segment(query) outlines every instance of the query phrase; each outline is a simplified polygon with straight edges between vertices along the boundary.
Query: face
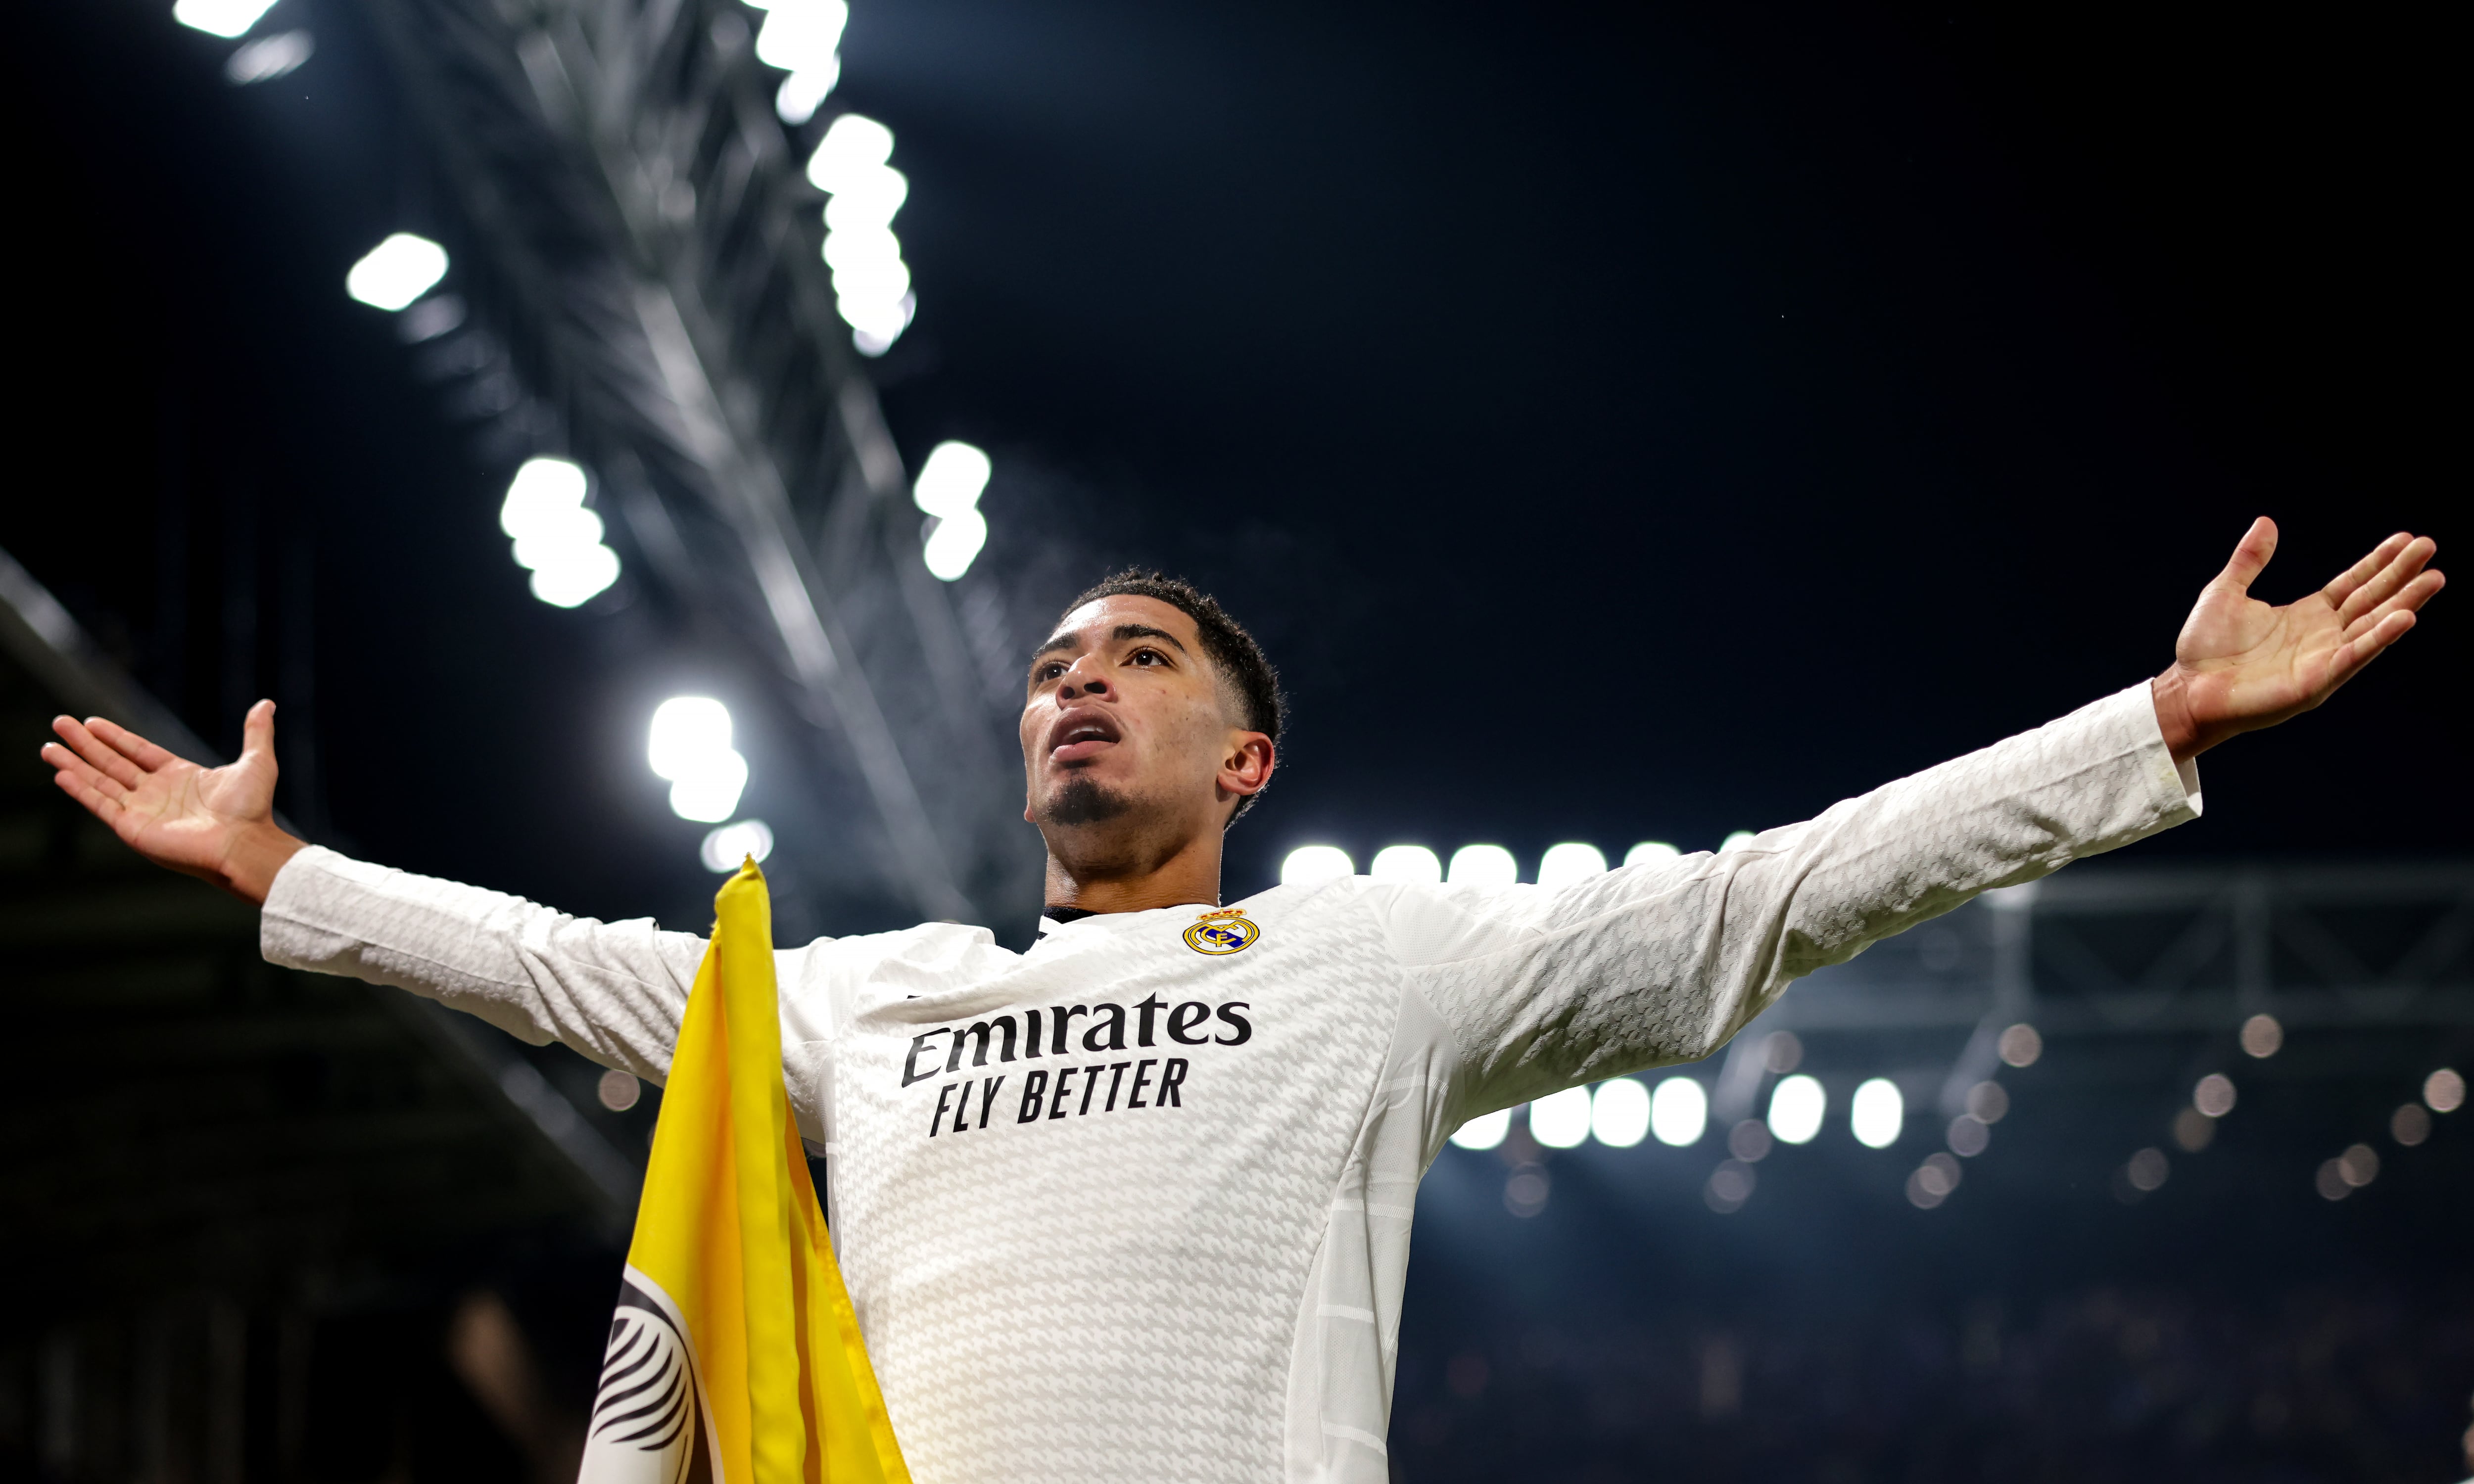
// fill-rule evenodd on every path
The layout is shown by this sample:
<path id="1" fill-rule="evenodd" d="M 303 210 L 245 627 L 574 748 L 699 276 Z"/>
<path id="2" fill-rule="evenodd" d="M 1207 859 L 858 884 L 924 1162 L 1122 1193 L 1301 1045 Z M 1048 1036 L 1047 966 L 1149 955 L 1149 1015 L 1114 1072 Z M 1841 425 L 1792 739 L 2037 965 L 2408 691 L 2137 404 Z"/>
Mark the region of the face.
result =
<path id="1" fill-rule="evenodd" d="M 1271 740 L 1237 724 L 1191 618 L 1174 606 L 1150 598 L 1123 595 L 1098 600 L 1072 612 L 1031 660 L 1020 730 L 1027 780 L 1026 817 L 1048 833 L 1133 826 L 1219 829 L 1241 799 L 1267 783 L 1273 756 Z"/>

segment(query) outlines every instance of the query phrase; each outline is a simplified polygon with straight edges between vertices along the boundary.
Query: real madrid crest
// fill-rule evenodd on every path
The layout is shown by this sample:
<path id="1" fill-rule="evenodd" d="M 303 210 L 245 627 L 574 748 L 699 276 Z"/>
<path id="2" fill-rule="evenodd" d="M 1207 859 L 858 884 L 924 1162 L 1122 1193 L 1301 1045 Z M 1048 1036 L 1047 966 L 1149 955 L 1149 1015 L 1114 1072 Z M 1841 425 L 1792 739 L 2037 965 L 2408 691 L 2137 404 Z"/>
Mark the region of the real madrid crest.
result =
<path id="1" fill-rule="evenodd" d="M 1183 932 L 1184 941 L 1198 952 L 1213 956 L 1224 956 L 1239 952 L 1253 944 L 1261 934 L 1259 928 L 1243 915 L 1243 909 L 1229 908 L 1205 913 Z"/>

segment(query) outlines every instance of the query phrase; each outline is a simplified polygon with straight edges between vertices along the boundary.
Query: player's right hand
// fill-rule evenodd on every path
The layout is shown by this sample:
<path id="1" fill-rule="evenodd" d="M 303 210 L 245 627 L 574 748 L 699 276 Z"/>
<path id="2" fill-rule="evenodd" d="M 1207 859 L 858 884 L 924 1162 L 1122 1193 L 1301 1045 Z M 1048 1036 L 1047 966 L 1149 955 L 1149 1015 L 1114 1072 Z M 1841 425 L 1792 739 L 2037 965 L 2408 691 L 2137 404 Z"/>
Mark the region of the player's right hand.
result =
<path id="1" fill-rule="evenodd" d="M 237 761 L 221 768 L 204 768 L 107 719 L 57 717 L 52 728 L 61 740 L 44 745 L 40 755 L 56 769 L 55 782 L 149 861 L 216 884 L 253 903 L 262 903 L 277 872 L 303 844 L 274 824 L 273 800 L 278 772 L 274 744 L 274 702 L 260 700 L 245 718 L 243 750 Z"/>

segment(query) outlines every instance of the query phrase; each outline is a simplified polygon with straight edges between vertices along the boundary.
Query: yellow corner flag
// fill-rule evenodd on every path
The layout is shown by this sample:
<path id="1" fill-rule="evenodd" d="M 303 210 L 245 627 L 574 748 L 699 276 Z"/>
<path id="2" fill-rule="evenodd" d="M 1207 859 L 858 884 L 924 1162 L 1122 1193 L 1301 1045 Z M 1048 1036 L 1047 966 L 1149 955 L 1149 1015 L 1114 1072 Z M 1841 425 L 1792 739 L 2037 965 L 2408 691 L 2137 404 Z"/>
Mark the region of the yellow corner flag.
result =
<path id="1" fill-rule="evenodd" d="M 719 1484 L 910 1484 L 830 1242 L 785 1094 L 768 893 L 752 858 L 718 892 L 716 930 L 693 985 L 669 1070 L 580 1476 L 580 1484 L 682 1484 L 694 1477 Z"/>

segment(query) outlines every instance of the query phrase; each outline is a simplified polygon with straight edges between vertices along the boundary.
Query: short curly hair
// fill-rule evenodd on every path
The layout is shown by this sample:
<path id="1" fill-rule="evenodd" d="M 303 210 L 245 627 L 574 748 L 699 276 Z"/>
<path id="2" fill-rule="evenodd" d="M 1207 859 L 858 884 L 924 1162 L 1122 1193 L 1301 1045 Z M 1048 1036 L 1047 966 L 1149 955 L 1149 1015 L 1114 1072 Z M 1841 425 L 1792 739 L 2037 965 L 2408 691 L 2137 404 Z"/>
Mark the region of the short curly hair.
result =
<path id="1" fill-rule="evenodd" d="M 1177 609 L 1195 622 L 1202 648 L 1238 710 L 1242 726 L 1278 741 L 1285 716 L 1285 700 L 1279 689 L 1277 673 L 1253 636 L 1212 597 L 1182 579 L 1128 567 L 1104 578 L 1067 604 L 1059 619 L 1091 603 L 1121 594 L 1150 598 Z M 1247 797 L 1230 817 L 1231 825 L 1252 807 L 1260 794 Z"/>

